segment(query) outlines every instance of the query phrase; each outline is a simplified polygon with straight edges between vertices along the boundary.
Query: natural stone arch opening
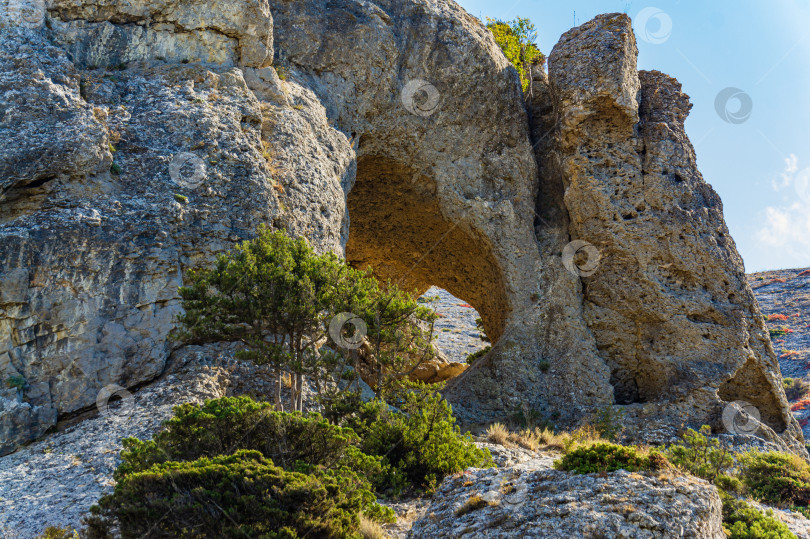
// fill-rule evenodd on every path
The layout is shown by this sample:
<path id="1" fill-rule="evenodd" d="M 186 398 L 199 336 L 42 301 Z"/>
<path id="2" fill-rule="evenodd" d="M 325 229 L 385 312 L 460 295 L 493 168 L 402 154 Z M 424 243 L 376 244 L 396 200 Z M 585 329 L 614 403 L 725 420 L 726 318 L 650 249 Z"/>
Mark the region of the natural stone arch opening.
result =
<path id="1" fill-rule="evenodd" d="M 444 217 L 439 205 L 435 182 L 407 166 L 384 157 L 366 156 L 358 158 L 356 181 L 348 196 L 347 204 L 350 221 L 350 228 L 345 259 L 354 266 L 363 268 L 370 265 L 379 279 L 390 279 L 404 289 L 422 294 L 434 285 L 469 303 L 480 313 L 487 335 L 494 344 L 504 331 L 509 309 L 502 275 L 486 240 L 475 237 L 460 226 Z"/>

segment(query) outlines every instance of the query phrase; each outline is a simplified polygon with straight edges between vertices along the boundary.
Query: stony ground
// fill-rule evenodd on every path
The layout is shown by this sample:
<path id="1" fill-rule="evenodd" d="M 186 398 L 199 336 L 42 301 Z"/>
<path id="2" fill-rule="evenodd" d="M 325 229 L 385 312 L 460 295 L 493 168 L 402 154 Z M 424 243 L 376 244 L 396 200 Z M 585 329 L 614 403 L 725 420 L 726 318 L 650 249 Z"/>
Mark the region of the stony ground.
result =
<path id="1" fill-rule="evenodd" d="M 81 528 L 81 519 L 98 499 L 113 488 L 112 474 L 120 461 L 121 439 L 127 437 L 150 439 L 163 421 L 172 416 L 172 407 L 185 402 L 201 403 L 205 400 L 234 394 L 273 395 L 272 377 L 264 370 L 248 363 L 234 360 L 232 350 L 227 346 L 210 345 L 206 347 L 192 346 L 184 348 L 177 356 L 169 372 L 156 382 L 132 394 L 132 398 L 110 404 L 108 415 L 100 415 L 94 410 L 85 414 L 82 420 L 63 421 L 58 425 L 59 430 L 0 459 L 0 539 L 26 539 L 34 537 L 50 525 Z M 311 388 L 304 387 L 304 406 L 314 406 L 314 394 Z"/>
<path id="2" fill-rule="evenodd" d="M 518 447 L 508 447 L 477 440 L 476 445 L 489 450 L 495 463 L 499 468 L 512 467 L 516 468 L 528 466 L 546 469 L 551 469 L 555 459 L 559 457 L 558 453 L 550 451 L 532 451 Z M 424 517 L 432 503 L 431 497 L 423 497 L 392 502 L 384 502 L 389 506 L 393 508 L 397 516 L 397 523 L 385 526 L 385 530 L 391 539 L 406 539 L 414 524 Z"/>
<path id="3" fill-rule="evenodd" d="M 783 376 L 802 379 L 810 383 L 810 300 L 810 268 L 802 269 L 780 270 L 748 274 L 748 280 L 758 301 L 770 332 L 773 345 L 778 357 Z M 810 440 L 810 402 L 794 402 L 791 408 L 802 426 L 805 438 Z"/>
<path id="4" fill-rule="evenodd" d="M 4 539 L 24 539 L 31 538 L 42 532 L 47 525 L 79 527 L 82 517 L 101 495 L 110 491 L 113 485 L 112 474 L 119 462 L 118 455 L 122 447 L 120 440 L 125 437 L 150 438 L 162 421 L 170 417 L 173 405 L 183 402 L 199 402 L 224 395 L 223 370 L 203 368 L 193 375 L 179 377 L 170 375 L 154 386 L 135 393 L 132 406 L 112 405 L 110 414 L 90 418 L 64 430 L 49 436 L 0 459 L 0 536 Z"/>
<path id="5" fill-rule="evenodd" d="M 624 470 L 602 474 L 575 474 L 551 469 L 540 459 L 531 459 L 510 467 L 487 469 L 470 469 L 450 477 L 442 483 L 424 517 L 414 523 L 409 538 L 435 537 L 450 538 L 464 537 L 512 539 L 518 537 L 565 539 L 573 537 L 623 537 L 628 539 L 690 537 L 722 539 L 720 500 L 715 489 L 705 481 L 688 476 L 631 473 Z"/>

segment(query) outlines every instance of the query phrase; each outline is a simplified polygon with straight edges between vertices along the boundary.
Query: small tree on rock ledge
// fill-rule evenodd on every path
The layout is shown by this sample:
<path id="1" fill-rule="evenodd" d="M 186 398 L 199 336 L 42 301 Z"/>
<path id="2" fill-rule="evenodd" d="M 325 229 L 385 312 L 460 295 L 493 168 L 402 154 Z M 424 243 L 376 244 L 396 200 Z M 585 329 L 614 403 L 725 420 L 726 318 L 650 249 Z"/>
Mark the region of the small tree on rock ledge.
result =
<path id="1" fill-rule="evenodd" d="M 523 92 L 530 91 L 532 65 L 544 65 L 545 57 L 536 44 L 537 34 L 535 25 L 527 18 L 518 17 L 511 21 L 503 21 L 495 19 L 487 18 L 486 25 L 492 34 L 496 42 L 502 50 L 506 58 L 512 63 L 519 75 Z"/>
<path id="2" fill-rule="evenodd" d="M 219 256 L 213 268 L 193 270 L 188 273 L 189 286 L 179 288 L 185 313 L 179 316 L 180 327 L 175 335 L 186 343 L 237 341 L 245 345 L 236 357 L 269 366 L 275 371 L 275 407 L 282 410 L 281 387 L 284 372 L 291 374 L 291 408 L 301 411 L 303 407 L 303 376 L 312 377 L 320 394 L 326 377 L 338 381 L 346 372 L 346 358 L 341 355 L 320 353 L 319 348 L 328 338 L 330 322 L 337 313 L 351 312 L 365 322 L 380 371 L 387 370 L 396 376 L 403 367 L 402 335 L 409 335 L 410 357 L 429 358 L 431 354 L 432 321 L 436 318 L 431 310 L 419 305 L 412 296 L 391 285 L 381 287 L 370 270 L 362 271 L 350 267 L 332 253 L 317 255 L 303 238 L 293 239 L 281 232 L 260 227 L 256 238 L 242 243 L 229 253 Z M 426 328 L 417 324 L 420 320 L 428 323 Z"/>

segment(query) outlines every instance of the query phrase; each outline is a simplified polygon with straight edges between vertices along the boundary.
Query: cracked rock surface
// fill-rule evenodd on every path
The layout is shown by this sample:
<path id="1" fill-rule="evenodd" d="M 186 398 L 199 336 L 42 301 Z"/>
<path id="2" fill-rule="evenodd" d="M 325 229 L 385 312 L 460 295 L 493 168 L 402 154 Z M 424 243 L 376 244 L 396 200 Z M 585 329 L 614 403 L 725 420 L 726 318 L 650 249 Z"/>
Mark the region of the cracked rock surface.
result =
<path id="1" fill-rule="evenodd" d="M 424 516 L 414 524 L 408 537 L 472 537 L 505 538 L 522 537 L 564 539 L 575 537 L 677 538 L 723 539 L 721 503 L 715 487 L 702 480 L 679 476 L 660 476 L 632 473 L 622 470 L 606 474 L 590 474 L 580 475 L 553 470 L 543 460 L 529 460 L 512 467 L 480 470 L 472 469 L 447 480 L 440 486 Z M 472 508 L 467 502 L 478 496 L 481 501 Z"/>

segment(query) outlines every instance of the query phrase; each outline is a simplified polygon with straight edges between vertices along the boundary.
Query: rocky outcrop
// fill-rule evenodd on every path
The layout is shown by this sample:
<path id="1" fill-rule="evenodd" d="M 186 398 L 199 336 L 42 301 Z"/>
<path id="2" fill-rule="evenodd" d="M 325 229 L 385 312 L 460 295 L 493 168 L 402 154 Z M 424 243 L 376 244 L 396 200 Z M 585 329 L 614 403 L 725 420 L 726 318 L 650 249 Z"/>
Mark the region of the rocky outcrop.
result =
<path id="1" fill-rule="evenodd" d="M 549 58 L 549 77 L 536 72 L 529 119 L 515 73 L 481 23 L 449 0 L 306 2 L 240 0 L 231 2 L 52 0 L 38 17 L 0 20 L 0 261 L 0 378 L 14 382 L 0 392 L 0 452 L 41 434 L 60 417 L 92 406 L 105 385 L 136 386 L 161 375 L 176 344 L 167 337 L 179 308 L 177 290 L 187 269 L 207 263 L 264 224 L 307 238 L 318 251 L 335 251 L 357 266 L 373 265 L 379 276 L 419 293 L 436 284 L 477 308 L 494 349 L 449 384 L 446 394 L 463 420 L 484 422 L 529 407 L 561 423 L 574 422 L 593 409 L 617 404 L 627 409 L 627 419 L 674 430 L 681 422 L 718 424 L 726 402 L 745 399 L 761 410 L 763 435 L 802 452 L 802 438 L 779 387 L 778 367 L 714 192 L 700 177 L 682 124 L 689 104 L 675 81 L 657 73 L 637 73 L 635 41 L 626 15 L 602 16 L 565 34 Z M 601 262 L 582 268 L 573 253 L 588 243 L 601 253 Z"/>
<path id="2" fill-rule="evenodd" d="M 467 365 L 459 362 L 451 362 L 447 361 L 442 358 L 435 358 L 417 366 L 411 374 L 409 375 L 412 381 L 421 381 L 427 383 L 437 383 L 446 381 L 459 375 L 466 370 Z"/>
<path id="3" fill-rule="evenodd" d="M 620 405 L 637 439 L 662 442 L 661 433 L 647 437 L 649 425 L 674 427 L 675 417 L 689 425 L 711 424 L 717 433 L 730 429 L 720 418 L 730 402 L 743 400 L 755 407 L 763 422 L 743 434 L 756 434 L 803 455 L 803 438 L 783 396 L 779 367 L 754 297 L 745 279 L 743 264 L 722 217 L 722 202 L 697 169 L 694 151 L 682 127 L 691 105 L 677 81 L 659 72 L 636 71 L 637 50 L 629 18 L 623 15 L 603 15 L 563 35 L 549 57 L 548 75 L 536 71 L 533 82 L 532 123 L 540 177 L 536 219 L 538 244 L 550 261 L 554 252 L 565 258 L 566 245 L 585 246 L 583 260 L 568 260 L 574 279 L 562 270 L 559 258 L 543 267 L 541 301 L 550 301 L 548 316 L 533 321 L 547 370 L 529 401 L 542 410 L 561 399 L 558 388 L 564 387 L 576 407 L 585 381 L 595 398 Z M 480 362 L 453 383 L 454 397 L 461 403 L 472 387 L 495 403 L 511 377 L 497 353 L 487 362 Z"/>
<path id="4" fill-rule="evenodd" d="M 530 460 L 508 468 L 479 470 L 471 469 L 444 481 L 437 491 L 423 517 L 414 524 L 408 537 L 468 537 L 505 538 L 537 537 L 566 539 L 576 537 L 676 538 L 723 539 L 721 504 L 716 488 L 702 480 L 689 477 L 630 473 L 623 470 L 606 474 L 577 475 L 549 469 L 544 462 Z"/>
<path id="5" fill-rule="evenodd" d="M 764 424 L 760 434 L 771 439 L 776 431 L 799 452 L 802 438 L 784 400 L 778 363 L 752 292 L 746 282 L 743 263 L 724 223 L 721 200 L 697 170 L 695 152 L 683 129 L 691 104 L 676 80 L 656 71 L 635 73 L 636 43 L 626 17 L 602 16 L 563 36 L 550 57 L 549 75 L 553 105 L 559 115 L 559 151 L 570 236 L 597 245 L 602 257 L 598 272 L 583 278 L 583 315 L 602 357 L 610 368 L 616 403 L 634 405 L 627 410 L 642 424 L 658 417 L 679 417 L 688 424 L 708 423 L 721 432 L 720 410 L 731 401 L 745 401 L 755 405 Z M 583 68 L 583 57 L 609 63 L 598 75 Z"/>
<path id="6" fill-rule="evenodd" d="M 116 56 L 104 64 L 74 48 L 71 54 L 49 43 L 67 40 L 59 21 L 86 15 L 86 3 L 65 4 L 49 14 L 49 29 L 10 28 L 0 29 L 0 85 L 2 89 L 0 167 L 3 172 L 0 298 L 0 373 L 4 387 L 0 396 L 0 449 L 36 436 L 55 423 L 57 416 L 93 406 L 101 389 L 111 383 L 131 387 L 159 376 L 173 347 L 167 338 L 179 308 L 177 291 L 186 268 L 201 264 L 253 233 L 260 222 L 306 236 L 318 250 L 342 251 L 347 224 L 343 199 L 354 178 L 352 151 L 347 137 L 329 125 L 324 109 L 307 89 L 279 80 L 274 70 L 157 60 L 158 52 L 141 62 L 95 69 L 122 60 Z M 93 17 L 109 17 L 105 25 L 131 30 L 149 19 L 148 12 L 111 15 L 118 3 L 111 2 Z M 193 165 L 173 171 L 171 166 L 184 154 Z M 93 54 L 120 54 L 113 44 L 95 49 Z M 7 378 L 24 379 L 24 387 L 6 388 Z M 70 31 L 91 32 L 89 26 L 73 25 Z"/>
<path id="7" fill-rule="evenodd" d="M 403 188 L 422 187 L 417 177 L 436 184 L 429 212 L 438 229 L 412 227 L 399 237 L 437 242 L 449 229 L 463 251 L 443 257 L 452 267 L 464 255 L 470 277 L 486 270 L 487 279 L 461 280 L 462 268 L 448 269 L 440 285 L 474 295 L 492 335 L 502 332 L 510 307 L 505 288 L 526 302 L 521 291 L 531 285 L 532 249 L 531 212 L 535 168 L 515 76 L 484 28 L 456 5 L 395 2 L 384 8 L 353 1 L 337 7 L 317 2 L 264 4 L 239 33 L 229 30 L 256 2 L 237 3 L 220 13 L 215 2 L 199 4 L 171 3 L 57 2 L 50 6 L 43 29 L 4 27 L 0 79 L 5 95 L 25 96 L 7 104 L 0 128 L 41 145 L 2 145 L 0 162 L 16 176 L 5 177 L 0 254 L 10 270 L 29 272 L 28 289 L 0 315 L 4 377 L 21 376 L 26 388 L 4 392 L 3 439 L 7 447 L 43 432 L 58 416 L 93 405 L 100 389 L 111 382 L 130 387 L 159 375 L 173 346 L 166 338 L 178 309 L 177 288 L 186 269 L 207 262 L 264 223 L 308 238 L 318 250 L 344 252 L 349 230 L 345 199 L 355 183 L 361 184 L 348 204 L 374 208 L 378 172 L 384 171 Z M 440 108 L 430 117 L 412 113 L 403 104 L 403 92 L 410 80 L 428 77 L 441 93 Z M 229 52 L 218 38 L 262 44 L 269 52 L 273 47 L 255 27 L 274 32 L 279 76 L 251 54 Z M 21 401 L 39 415 L 22 426 L 10 408 Z M 438 33 L 439 55 L 422 46 L 420 36 Z M 411 266 L 421 255 L 417 244 L 404 260 L 395 252 L 391 261 Z M 349 245 L 349 258 L 359 264 L 378 260 Z M 47 116 L 48 101 L 59 99 L 66 114 Z M 397 269 L 378 268 L 381 275 L 398 279 Z M 38 161 L 45 163 L 29 170 L 17 164 Z M 403 281 L 409 286 L 425 282 L 422 277 Z M 362 228 L 364 210 L 356 210 L 358 227 Z M 510 98 L 489 100 L 491 90 Z M 180 154 L 187 165 L 171 169 Z M 43 81 L 32 92 L 26 81 Z M 466 130 L 472 122 L 485 129 Z"/>

